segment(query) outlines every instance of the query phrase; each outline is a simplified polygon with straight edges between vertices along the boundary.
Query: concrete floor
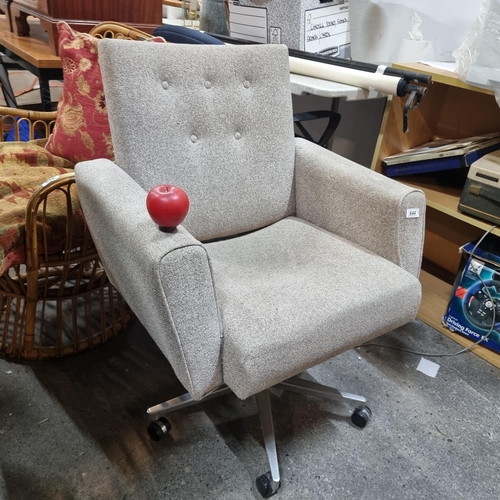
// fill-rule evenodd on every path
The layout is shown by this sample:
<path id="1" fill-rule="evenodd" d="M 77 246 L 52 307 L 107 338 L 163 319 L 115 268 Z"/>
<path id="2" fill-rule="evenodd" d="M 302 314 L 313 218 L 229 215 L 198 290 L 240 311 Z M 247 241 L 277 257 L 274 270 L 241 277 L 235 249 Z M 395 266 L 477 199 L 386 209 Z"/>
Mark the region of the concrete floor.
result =
<path id="1" fill-rule="evenodd" d="M 64 359 L 30 362 L 0 358 L 0 498 L 5 500 L 162 499 L 250 499 L 261 498 L 254 485 L 255 478 L 268 470 L 254 399 L 241 401 L 231 394 L 169 415 L 173 428 L 169 436 L 157 443 L 147 436 L 146 408 L 183 392 L 166 361 L 137 320 L 116 338 L 90 351 Z M 431 358 L 441 366 L 435 379 L 415 370 L 422 356 L 390 349 L 365 346 L 345 353 L 309 371 L 305 376 L 368 397 L 374 416 L 364 431 L 351 425 L 349 406 L 276 390 L 271 397 L 283 485 L 275 498 L 288 499 L 482 499 L 500 499 L 499 370 L 471 353 L 442 358 Z M 377 342 L 428 352 L 456 352 L 459 346 L 432 329 L 417 321 L 380 338 Z"/>

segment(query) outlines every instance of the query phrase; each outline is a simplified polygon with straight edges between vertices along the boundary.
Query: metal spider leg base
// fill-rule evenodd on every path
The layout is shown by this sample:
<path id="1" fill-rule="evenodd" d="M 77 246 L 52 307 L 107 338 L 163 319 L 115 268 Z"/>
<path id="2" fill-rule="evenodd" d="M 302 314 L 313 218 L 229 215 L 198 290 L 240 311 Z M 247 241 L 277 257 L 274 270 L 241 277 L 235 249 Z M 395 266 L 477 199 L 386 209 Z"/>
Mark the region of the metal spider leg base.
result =
<path id="1" fill-rule="evenodd" d="M 269 497 L 277 492 L 281 483 L 269 394 L 269 389 L 255 394 L 270 471 L 256 478 L 256 486 L 261 495 L 265 498 Z M 356 408 L 351 416 L 352 423 L 360 428 L 364 428 L 371 417 L 371 411 L 366 404 L 366 398 L 339 390 L 297 377 L 293 377 L 273 386 L 276 388 L 331 400 L 346 402 Z M 148 433 L 153 440 L 158 441 L 168 434 L 171 429 L 171 423 L 165 418 L 166 414 L 230 393 L 231 391 L 227 386 L 223 386 L 200 400 L 194 400 L 191 394 L 187 393 L 147 409 L 148 418 L 153 421 L 148 428 Z"/>

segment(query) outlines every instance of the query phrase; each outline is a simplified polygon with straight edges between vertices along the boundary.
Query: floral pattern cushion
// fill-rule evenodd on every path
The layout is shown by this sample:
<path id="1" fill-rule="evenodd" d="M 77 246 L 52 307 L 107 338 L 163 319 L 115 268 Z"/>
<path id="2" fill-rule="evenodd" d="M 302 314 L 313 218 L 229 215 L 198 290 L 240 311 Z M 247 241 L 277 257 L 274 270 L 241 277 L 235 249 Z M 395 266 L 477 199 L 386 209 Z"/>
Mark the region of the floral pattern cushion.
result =
<path id="1" fill-rule="evenodd" d="M 47 144 L 48 151 L 54 154 L 68 159 L 75 163 L 98 158 L 107 158 L 114 161 L 114 156 L 106 103 L 103 87 L 102 76 L 99 64 L 97 48 L 100 39 L 86 33 L 81 33 L 74 30 L 66 23 L 61 21 L 57 25 L 59 37 L 59 53 L 61 58 L 64 77 L 63 90 L 58 104 L 56 124 Z M 158 43 L 167 43 L 162 37 L 157 36 L 147 40 Z"/>
<path id="2" fill-rule="evenodd" d="M 56 124 L 47 144 L 47 149 L 50 153 L 66 158 L 75 163 L 81 161 L 99 158 L 114 159 L 107 109 L 103 88 L 102 77 L 98 59 L 97 47 L 99 39 L 88 34 L 75 31 L 66 22 L 59 22 L 57 26 L 59 35 L 59 53 L 61 57 L 64 77 L 63 90 L 58 104 Z"/>
<path id="3" fill-rule="evenodd" d="M 25 239 L 25 217 L 28 201 L 34 191 L 40 187 L 43 182 L 52 177 L 73 171 L 73 163 L 66 159 L 52 154 L 44 148 L 47 139 L 25 142 L 10 142 L 0 143 L 0 274 L 2 274 L 11 266 L 23 263 L 25 259 L 24 243 Z M 48 249 L 50 253 L 58 251 L 64 247 L 66 220 L 66 203 L 64 198 L 62 194 L 51 197 L 47 207 L 48 232 Z M 75 190 L 73 197 L 75 216 L 75 231 L 83 232 L 83 217 Z"/>

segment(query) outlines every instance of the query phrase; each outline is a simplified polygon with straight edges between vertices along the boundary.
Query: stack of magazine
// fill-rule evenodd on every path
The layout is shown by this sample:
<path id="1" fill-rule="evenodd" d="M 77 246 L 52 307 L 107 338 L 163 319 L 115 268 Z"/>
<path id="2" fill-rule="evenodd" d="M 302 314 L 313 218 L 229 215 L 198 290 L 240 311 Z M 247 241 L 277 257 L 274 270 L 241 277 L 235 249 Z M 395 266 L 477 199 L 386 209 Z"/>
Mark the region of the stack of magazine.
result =
<path id="1" fill-rule="evenodd" d="M 383 172 L 388 176 L 392 177 L 425 173 L 468 167 L 475 161 L 487 154 L 500 148 L 500 133 L 487 134 L 460 139 L 437 139 L 417 147 L 384 158 L 382 162 Z"/>

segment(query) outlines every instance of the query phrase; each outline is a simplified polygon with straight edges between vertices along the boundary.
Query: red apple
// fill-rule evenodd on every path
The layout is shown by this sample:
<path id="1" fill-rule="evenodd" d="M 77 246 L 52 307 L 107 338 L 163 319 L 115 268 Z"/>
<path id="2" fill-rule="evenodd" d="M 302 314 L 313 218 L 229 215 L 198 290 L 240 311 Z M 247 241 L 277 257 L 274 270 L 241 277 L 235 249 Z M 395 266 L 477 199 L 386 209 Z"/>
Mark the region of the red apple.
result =
<path id="1" fill-rule="evenodd" d="M 146 207 L 153 221 L 161 227 L 167 230 L 173 230 L 183 221 L 189 210 L 189 199 L 185 191 L 178 186 L 165 184 L 153 187 L 149 192 L 146 199 Z"/>

